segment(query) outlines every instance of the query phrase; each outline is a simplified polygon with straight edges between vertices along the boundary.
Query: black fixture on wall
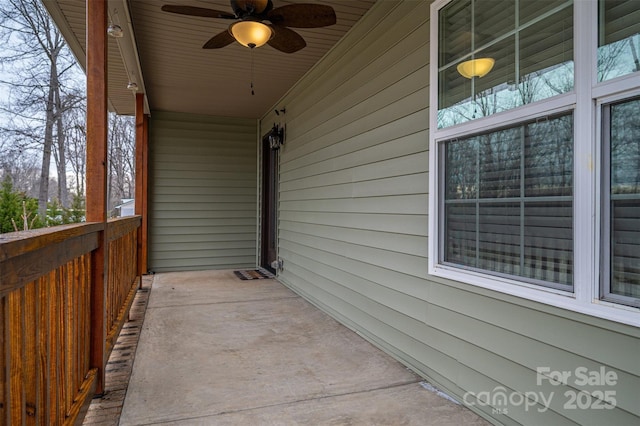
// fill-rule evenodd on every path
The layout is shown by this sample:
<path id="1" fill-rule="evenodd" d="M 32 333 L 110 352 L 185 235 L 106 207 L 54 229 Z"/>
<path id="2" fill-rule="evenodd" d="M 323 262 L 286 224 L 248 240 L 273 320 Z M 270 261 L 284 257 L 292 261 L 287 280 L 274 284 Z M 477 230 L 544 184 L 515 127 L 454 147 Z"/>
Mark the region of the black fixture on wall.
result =
<path id="1" fill-rule="evenodd" d="M 285 127 L 282 123 L 274 124 L 272 128 L 267 134 L 267 137 L 269 141 L 270 149 L 276 150 L 280 148 L 284 144 L 285 132 Z M 280 118 L 280 115 L 284 116 L 286 112 L 286 108 L 274 110 L 275 114 Z"/>
<path id="2" fill-rule="evenodd" d="M 284 143 L 284 127 L 274 123 L 272 129 L 268 132 L 267 136 L 269 141 L 270 149 L 276 150 L 280 148 Z"/>

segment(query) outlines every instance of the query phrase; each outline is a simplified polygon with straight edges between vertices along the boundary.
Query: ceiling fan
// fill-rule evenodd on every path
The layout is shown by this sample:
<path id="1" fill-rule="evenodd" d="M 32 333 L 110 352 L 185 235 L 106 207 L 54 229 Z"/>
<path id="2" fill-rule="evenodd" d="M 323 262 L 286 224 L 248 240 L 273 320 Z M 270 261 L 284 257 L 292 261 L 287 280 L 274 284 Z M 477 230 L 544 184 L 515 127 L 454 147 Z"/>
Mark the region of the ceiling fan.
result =
<path id="1" fill-rule="evenodd" d="M 274 9 L 272 0 L 230 0 L 233 13 L 206 8 L 178 5 L 163 5 L 161 9 L 166 12 L 193 16 L 213 18 L 235 20 L 228 29 L 214 36 L 203 45 L 203 49 L 215 49 L 224 47 L 236 41 L 243 45 L 252 49 L 267 44 L 280 51 L 287 53 L 293 53 L 305 47 L 307 42 L 300 35 L 287 27 L 302 28 L 315 28 L 329 26 L 336 23 L 336 16 L 333 8 L 326 5 L 302 3 L 285 5 Z M 269 20 L 269 24 L 262 23 Z"/>

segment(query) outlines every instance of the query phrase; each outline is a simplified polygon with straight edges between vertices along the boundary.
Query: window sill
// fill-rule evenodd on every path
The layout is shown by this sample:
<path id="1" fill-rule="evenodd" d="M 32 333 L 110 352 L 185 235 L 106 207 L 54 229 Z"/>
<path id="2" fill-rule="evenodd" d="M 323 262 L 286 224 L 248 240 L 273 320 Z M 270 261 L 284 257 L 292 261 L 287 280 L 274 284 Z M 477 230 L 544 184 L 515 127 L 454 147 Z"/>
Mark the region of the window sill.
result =
<path id="1" fill-rule="evenodd" d="M 640 327 L 640 308 L 617 304 L 611 302 L 595 299 L 591 301 L 583 301 L 578 299 L 574 293 L 540 286 L 502 277 L 489 275 L 474 271 L 468 271 L 445 265 L 436 265 L 429 268 L 429 274 L 438 277 L 448 279 L 505 294 L 540 303 L 578 313 L 637 327 Z"/>

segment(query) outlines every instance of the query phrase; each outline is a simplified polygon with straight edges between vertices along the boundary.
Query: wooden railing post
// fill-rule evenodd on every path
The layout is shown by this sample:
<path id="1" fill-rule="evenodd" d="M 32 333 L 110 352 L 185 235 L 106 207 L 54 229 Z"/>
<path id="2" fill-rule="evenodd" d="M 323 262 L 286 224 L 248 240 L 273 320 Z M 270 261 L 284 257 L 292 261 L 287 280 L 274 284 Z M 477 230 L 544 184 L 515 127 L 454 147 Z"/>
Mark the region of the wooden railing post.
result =
<path id="1" fill-rule="evenodd" d="M 149 115 L 143 115 L 143 126 L 144 134 L 143 139 L 144 143 L 143 158 L 143 187 L 142 222 L 141 227 L 143 230 L 142 238 L 143 236 L 143 252 L 142 250 L 143 259 L 144 273 L 148 273 L 148 220 L 149 217 L 148 212 L 148 203 L 149 163 L 148 159 L 149 153 Z"/>
<path id="2" fill-rule="evenodd" d="M 99 238 L 99 247 L 92 253 L 91 323 L 91 345 L 90 366 L 98 369 L 96 393 L 101 395 L 104 391 L 105 365 L 106 361 L 105 344 L 106 329 L 105 314 L 108 250 L 106 235 L 107 203 L 107 32 L 107 0 L 86 0 L 87 68 L 87 144 L 86 153 L 87 157 L 86 168 L 86 221 L 91 222 L 102 222 L 104 226 Z"/>
<path id="3" fill-rule="evenodd" d="M 142 223 L 138 231 L 138 237 L 137 241 L 138 249 L 138 275 L 146 274 L 148 270 L 147 257 L 148 253 L 147 242 L 147 180 L 148 172 L 147 165 L 148 143 L 148 122 L 147 117 L 144 113 L 144 94 L 136 93 L 136 141 L 135 170 L 135 215 L 142 215 Z"/>

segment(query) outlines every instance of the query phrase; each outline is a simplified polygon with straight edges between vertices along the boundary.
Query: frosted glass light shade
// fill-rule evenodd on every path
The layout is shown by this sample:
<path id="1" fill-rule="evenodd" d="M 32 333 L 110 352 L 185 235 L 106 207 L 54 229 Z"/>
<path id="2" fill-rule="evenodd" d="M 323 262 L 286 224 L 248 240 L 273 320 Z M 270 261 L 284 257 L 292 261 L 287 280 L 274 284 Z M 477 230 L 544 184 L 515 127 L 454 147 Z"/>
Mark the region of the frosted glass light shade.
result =
<path id="1" fill-rule="evenodd" d="M 489 73 L 492 69 L 496 61 L 492 58 L 477 58 L 460 63 L 457 67 L 458 72 L 464 77 L 470 79 L 474 77 L 482 77 Z"/>
<path id="2" fill-rule="evenodd" d="M 262 46 L 270 40 L 273 35 L 273 32 L 270 27 L 260 22 L 254 21 L 242 21 L 234 23 L 230 26 L 229 30 L 235 39 L 241 44 L 249 48 L 253 48 Z"/>

